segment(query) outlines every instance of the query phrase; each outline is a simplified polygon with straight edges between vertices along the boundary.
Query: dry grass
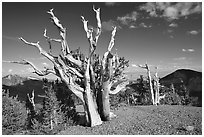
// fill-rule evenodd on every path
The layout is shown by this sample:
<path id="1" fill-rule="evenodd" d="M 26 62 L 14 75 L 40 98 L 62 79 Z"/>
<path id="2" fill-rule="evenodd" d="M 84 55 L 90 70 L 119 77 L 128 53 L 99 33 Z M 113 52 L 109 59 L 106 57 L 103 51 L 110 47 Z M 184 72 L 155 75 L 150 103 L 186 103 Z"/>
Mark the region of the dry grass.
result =
<path id="1" fill-rule="evenodd" d="M 59 134 L 70 134 L 75 135 L 73 134 L 94 135 L 173 135 L 202 135 L 202 107 L 178 106 L 160 105 L 162 106 L 136 106 L 132 107 L 122 106 L 116 109 L 114 112 L 117 116 L 116 118 L 111 120 L 112 121 L 104 122 L 101 126 L 92 127 L 74 126 L 70 127 L 65 131 L 60 132 Z"/>

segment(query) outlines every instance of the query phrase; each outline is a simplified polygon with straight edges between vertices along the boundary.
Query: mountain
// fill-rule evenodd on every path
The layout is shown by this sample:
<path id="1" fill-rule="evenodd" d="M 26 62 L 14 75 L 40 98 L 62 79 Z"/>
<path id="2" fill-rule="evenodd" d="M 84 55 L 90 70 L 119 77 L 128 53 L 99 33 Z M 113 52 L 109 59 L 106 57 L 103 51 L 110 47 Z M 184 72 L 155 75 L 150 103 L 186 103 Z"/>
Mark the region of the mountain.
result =
<path id="1" fill-rule="evenodd" d="M 160 79 L 160 82 L 161 84 L 169 87 L 172 83 L 176 86 L 177 86 L 183 83 L 185 85 L 189 92 L 189 96 L 194 97 L 198 97 L 198 100 L 202 102 L 202 72 L 194 71 L 195 70 L 184 69 L 180 69 Z"/>
<path id="2" fill-rule="evenodd" d="M 12 86 L 13 85 L 22 84 L 22 82 L 26 80 L 26 77 L 22 77 L 18 75 L 14 74 L 15 75 L 10 74 L 2 78 L 2 85 Z"/>
<path id="3" fill-rule="evenodd" d="M 35 93 L 35 102 L 37 103 L 42 101 L 42 98 L 38 97 L 38 95 L 44 95 L 45 93 L 43 89 L 43 81 L 40 79 L 33 77 L 24 77 L 17 75 L 8 75 L 2 78 L 2 88 L 9 91 L 10 96 L 14 96 L 18 95 L 18 99 L 21 101 L 25 101 L 27 97 L 27 94 L 32 92 L 34 89 Z"/>

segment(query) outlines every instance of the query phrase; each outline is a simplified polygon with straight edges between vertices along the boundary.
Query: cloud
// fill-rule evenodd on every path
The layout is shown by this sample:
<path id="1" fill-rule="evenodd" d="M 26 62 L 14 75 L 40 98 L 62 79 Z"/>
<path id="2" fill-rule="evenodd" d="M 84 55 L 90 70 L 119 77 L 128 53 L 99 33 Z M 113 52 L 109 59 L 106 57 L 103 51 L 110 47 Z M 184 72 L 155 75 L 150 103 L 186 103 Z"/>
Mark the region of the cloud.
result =
<path id="1" fill-rule="evenodd" d="M 151 28 L 153 26 L 150 25 L 148 26 L 143 22 L 139 24 L 139 27 L 147 28 Z"/>
<path id="2" fill-rule="evenodd" d="M 114 6 L 118 4 L 117 2 L 105 2 L 105 5 L 108 6 Z"/>
<path id="3" fill-rule="evenodd" d="M 163 17 L 167 19 L 168 21 L 172 21 L 181 17 L 187 17 L 189 15 L 197 13 L 197 14 L 202 13 L 202 3 L 200 2 L 180 2 L 176 3 L 164 2 L 148 2 L 145 4 L 140 6 L 140 10 L 143 10 L 150 14 L 149 15 L 149 16 L 154 17 Z"/>
<path id="4" fill-rule="evenodd" d="M 19 41 L 18 37 L 14 37 L 3 35 L 2 34 L 2 38 L 5 39 L 15 41 Z"/>
<path id="5" fill-rule="evenodd" d="M 117 19 L 120 23 L 124 25 L 128 25 L 128 27 L 131 22 L 135 22 L 137 19 L 139 14 L 135 11 L 134 11 L 130 14 L 126 14 L 126 15 L 121 17 L 117 17 Z"/>
<path id="6" fill-rule="evenodd" d="M 151 2 L 147 2 L 147 3 L 139 7 L 140 10 L 144 10 L 149 13 L 150 16 L 153 17 L 158 17 L 158 15 L 156 13 L 156 8 L 155 3 Z"/>
<path id="7" fill-rule="evenodd" d="M 47 58 L 43 56 L 43 57 L 31 58 L 26 58 L 29 60 L 42 60 L 47 59 Z"/>
<path id="8" fill-rule="evenodd" d="M 172 23 L 168 26 L 171 27 L 178 27 L 178 24 L 174 23 Z"/>
<path id="9" fill-rule="evenodd" d="M 188 49 L 189 52 L 194 52 L 196 50 L 192 49 Z"/>
<path id="10" fill-rule="evenodd" d="M 129 28 L 132 29 L 137 28 L 135 25 L 130 25 Z"/>
<path id="11" fill-rule="evenodd" d="M 177 8 L 173 7 L 167 7 L 164 11 L 163 16 L 166 17 L 167 17 L 167 19 L 171 21 L 171 20 L 178 19 L 178 14 L 179 12 Z"/>
<path id="12" fill-rule="evenodd" d="M 168 36 L 173 39 L 175 37 L 172 35 Z"/>
<path id="13" fill-rule="evenodd" d="M 190 31 L 188 31 L 187 34 L 196 35 L 199 33 L 198 31 L 194 30 Z"/>
<path id="14" fill-rule="evenodd" d="M 11 69 L 9 69 L 8 72 L 10 73 L 14 70 Z"/>
<path id="15" fill-rule="evenodd" d="M 147 28 L 148 27 L 144 22 L 140 23 L 139 27 L 140 26 L 141 27 Z"/>
<path id="16" fill-rule="evenodd" d="M 102 24 L 102 31 L 112 31 L 113 30 L 113 26 L 116 26 L 118 30 L 122 28 L 118 25 L 118 23 L 112 20 L 108 20 L 110 21 L 103 21 Z"/>
<path id="17" fill-rule="evenodd" d="M 176 4 L 176 6 L 180 13 L 180 16 L 185 16 L 196 13 L 201 13 L 202 11 L 202 3 L 198 2 L 180 2 Z"/>
<path id="18" fill-rule="evenodd" d="M 194 52 L 196 50 L 192 49 L 182 49 L 183 52 Z"/>
<path id="19" fill-rule="evenodd" d="M 178 58 L 174 58 L 174 60 L 179 61 L 187 60 L 186 59 L 186 57 L 180 57 Z"/>

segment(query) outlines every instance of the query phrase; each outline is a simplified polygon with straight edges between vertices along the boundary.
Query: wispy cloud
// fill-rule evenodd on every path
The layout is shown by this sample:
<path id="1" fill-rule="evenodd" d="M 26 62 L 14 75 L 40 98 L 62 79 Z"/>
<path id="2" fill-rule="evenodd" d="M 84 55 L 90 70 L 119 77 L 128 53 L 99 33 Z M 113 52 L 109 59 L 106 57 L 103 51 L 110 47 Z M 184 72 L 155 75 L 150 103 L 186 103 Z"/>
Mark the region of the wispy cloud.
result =
<path id="1" fill-rule="evenodd" d="M 130 25 L 129 28 L 132 29 L 138 28 L 138 27 L 134 25 Z"/>
<path id="2" fill-rule="evenodd" d="M 170 26 L 168 27 L 178 27 L 178 24 L 174 23 L 172 23 L 168 25 Z"/>
<path id="3" fill-rule="evenodd" d="M 2 34 L 2 39 L 5 39 L 15 41 L 19 41 L 18 37 L 14 37 L 3 35 Z"/>
<path id="4" fill-rule="evenodd" d="M 138 17 L 138 13 L 135 11 L 131 12 L 133 13 L 127 14 L 126 15 L 121 17 L 117 17 L 117 19 L 120 23 L 124 25 L 128 25 L 129 26 L 131 22 L 135 22 L 136 21 Z"/>
<path id="5" fill-rule="evenodd" d="M 194 52 L 196 50 L 192 49 L 182 49 L 183 52 Z"/>
<path id="6" fill-rule="evenodd" d="M 180 2 L 176 3 L 164 2 L 149 2 L 145 4 L 141 6 L 140 5 L 140 10 L 143 10 L 149 13 L 150 17 L 163 17 L 167 19 L 168 21 L 172 21 L 176 19 L 178 19 L 185 16 L 187 19 L 187 16 L 196 13 L 201 13 L 202 11 L 202 3 L 200 2 Z"/>
<path id="7" fill-rule="evenodd" d="M 148 28 L 148 27 L 143 21 L 142 24 L 141 22 L 139 26 L 144 28 Z"/>
<path id="8" fill-rule="evenodd" d="M 110 20 L 108 21 L 106 21 L 102 22 L 102 30 L 103 32 L 108 31 L 112 31 L 113 30 L 113 26 L 116 26 L 118 30 L 122 28 L 121 27 L 116 21 Z"/>
<path id="9" fill-rule="evenodd" d="M 187 31 L 187 34 L 193 35 L 197 35 L 199 32 L 200 31 L 193 30 L 191 31 Z"/>
<path id="10" fill-rule="evenodd" d="M 177 57 L 179 58 L 175 58 L 172 60 L 179 61 L 186 60 L 186 57 Z"/>
<path id="11" fill-rule="evenodd" d="M 105 5 L 108 6 L 114 6 L 120 4 L 117 2 L 105 2 Z"/>
<path id="12" fill-rule="evenodd" d="M 28 60 L 43 60 L 47 59 L 47 58 L 43 56 L 42 57 L 30 58 L 32 57 L 29 58 L 25 58 Z"/>

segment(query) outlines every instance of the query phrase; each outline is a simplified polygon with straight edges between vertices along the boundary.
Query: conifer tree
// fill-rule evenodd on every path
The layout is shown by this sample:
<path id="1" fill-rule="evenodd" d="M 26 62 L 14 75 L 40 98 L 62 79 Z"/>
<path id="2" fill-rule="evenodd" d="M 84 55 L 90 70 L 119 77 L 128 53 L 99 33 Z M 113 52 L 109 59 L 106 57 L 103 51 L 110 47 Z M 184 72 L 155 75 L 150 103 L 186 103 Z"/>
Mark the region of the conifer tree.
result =
<path id="1" fill-rule="evenodd" d="M 26 110 L 24 104 L 23 104 L 19 101 L 17 96 L 15 97 L 9 97 L 9 91 L 7 91 L 3 90 L 2 93 L 2 134 L 14 134 L 23 130 L 25 127 L 27 117 Z"/>
<path id="2" fill-rule="evenodd" d="M 62 114 L 60 103 L 57 99 L 56 94 L 54 90 L 54 83 L 49 84 L 47 80 L 48 79 L 44 79 L 44 83 L 45 95 L 43 101 L 43 107 L 41 111 L 43 119 L 42 120 L 41 130 L 42 130 L 46 133 L 51 133 L 51 132 L 59 127 L 61 127 L 65 120 L 63 119 L 65 118 L 63 112 Z"/>

